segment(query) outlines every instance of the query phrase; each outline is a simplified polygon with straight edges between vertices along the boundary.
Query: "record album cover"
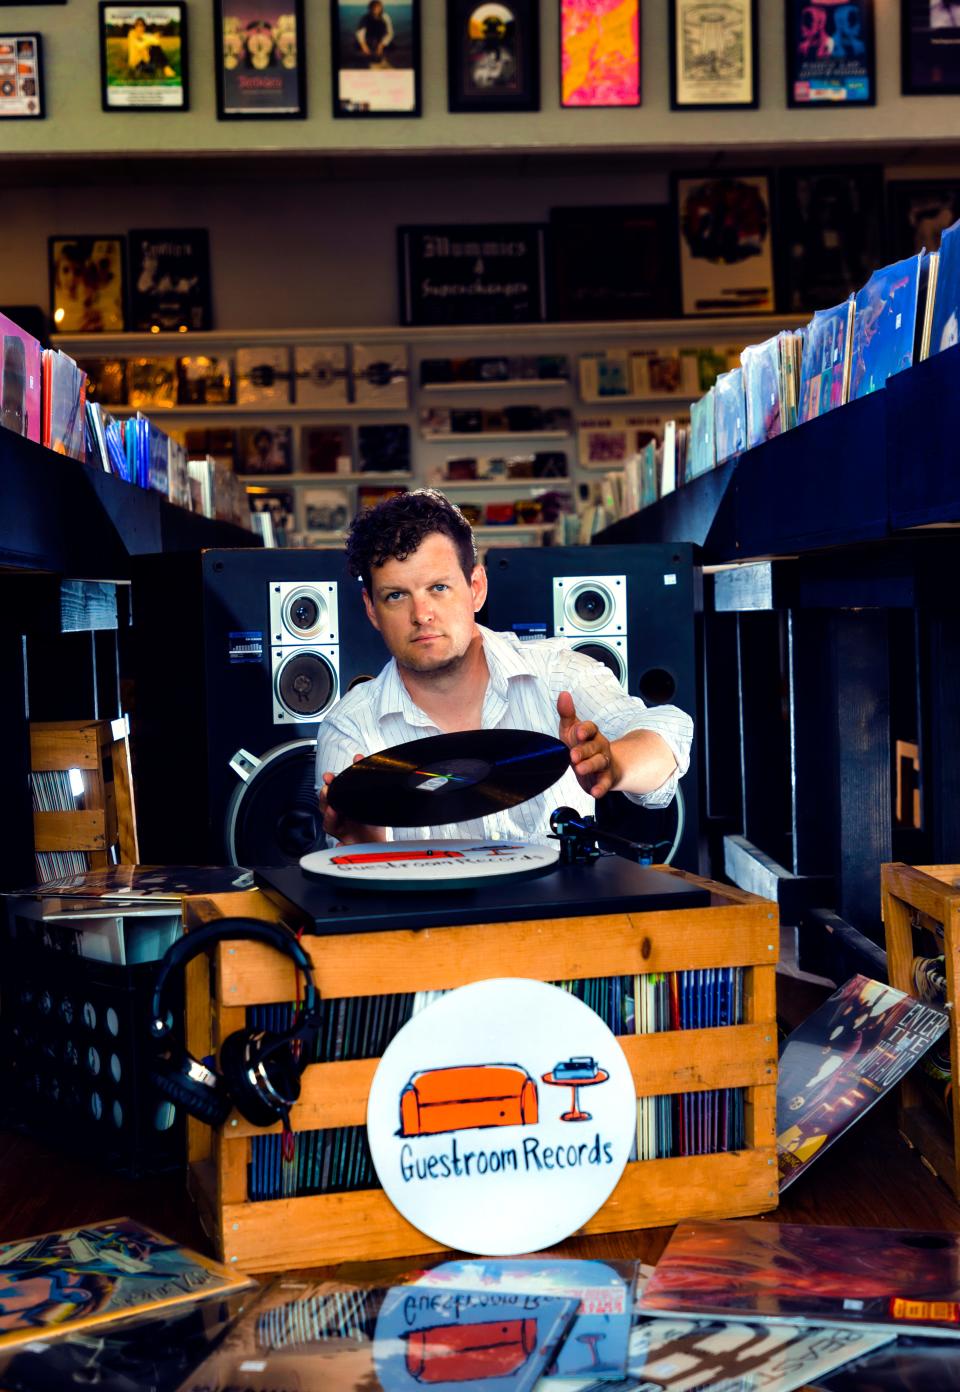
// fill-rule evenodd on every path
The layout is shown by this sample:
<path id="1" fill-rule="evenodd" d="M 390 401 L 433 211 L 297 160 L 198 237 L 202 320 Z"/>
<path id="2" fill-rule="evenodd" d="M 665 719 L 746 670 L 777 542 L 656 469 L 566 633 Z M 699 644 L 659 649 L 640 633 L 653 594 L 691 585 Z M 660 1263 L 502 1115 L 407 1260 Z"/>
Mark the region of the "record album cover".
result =
<path id="1" fill-rule="evenodd" d="M 358 426 L 357 433 L 360 472 L 375 473 L 409 473 L 411 468 L 410 428 L 406 423 L 366 424 Z"/>
<path id="2" fill-rule="evenodd" d="M 130 262 L 130 293 L 132 328 L 136 331 L 210 330 L 212 326 L 209 236 L 206 229 L 133 230 L 128 235 Z"/>
<path id="3" fill-rule="evenodd" d="M 407 348 L 405 344 L 383 344 L 370 345 L 355 344 L 352 348 L 352 368 L 353 398 L 357 405 L 380 408 L 407 407 L 409 403 L 409 372 Z"/>
<path id="4" fill-rule="evenodd" d="M 290 349 L 285 346 L 266 346 L 238 348 L 236 354 L 236 396 L 238 405 L 259 404 L 285 404 L 291 401 L 291 360 Z"/>
<path id="5" fill-rule="evenodd" d="M 238 433 L 237 472 L 243 474 L 264 474 L 269 475 L 290 473 L 293 467 L 291 429 L 288 425 L 244 427 Z"/>
<path id="6" fill-rule="evenodd" d="M 170 356 L 157 357 L 133 357 L 127 361 L 127 399 L 130 406 L 137 409 L 156 408 L 172 408 L 177 402 L 177 358 Z"/>
<path id="7" fill-rule="evenodd" d="M 126 360 L 119 358 L 98 357 L 78 358 L 78 364 L 87 374 L 87 396 L 89 400 L 98 402 L 103 406 L 117 405 L 126 403 Z"/>
<path id="8" fill-rule="evenodd" d="M 852 358 L 852 335 L 856 300 L 851 296 L 844 304 L 816 312 L 807 329 L 799 382 L 798 415 L 800 422 L 806 422 L 846 402 L 849 394 L 849 383 Z"/>
<path id="9" fill-rule="evenodd" d="M 669 203 L 646 205 L 604 205 L 593 207 L 560 207 L 550 210 L 551 289 L 551 318 L 561 321 L 629 320 L 673 317 L 677 311 L 677 269 Z"/>
<path id="10" fill-rule="evenodd" d="M 306 527 L 308 531 L 340 532 L 346 528 L 350 520 L 351 511 L 349 494 L 346 489 L 334 488 L 304 489 L 303 500 Z"/>
<path id="11" fill-rule="evenodd" d="M 788 1036 L 781 1050 L 777 1090 L 777 1150 L 781 1192 L 791 1184 L 910 1070 L 949 1026 L 947 1012 L 861 975 L 855 975 Z"/>
<path id="12" fill-rule="evenodd" d="M 300 468 L 302 472 L 321 474 L 351 474 L 353 467 L 352 444 L 352 432 L 350 426 L 333 425 L 329 426 L 305 426 L 301 433 Z"/>
<path id="13" fill-rule="evenodd" d="M 942 233 L 931 336 L 930 353 L 934 354 L 956 344 L 960 338 L 960 219 Z"/>
<path id="14" fill-rule="evenodd" d="M 727 459 L 741 453 L 746 447 L 746 412 L 742 368 L 737 368 L 719 375 L 715 387 L 715 427 L 717 464 L 723 463 Z"/>
<path id="15" fill-rule="evenodd" d="M 746 346 L 741 355 L 746 414 L 746 440 L 748 448 L 753 448 L 780 434 L 782 429 L 779 347 L 776 337 L 759 344 Z"/>
<path id="16" fill-rule="evenodd" d="M 638 1303 L 639 1313 L 721 1317 L 829 1327 L 850 1327 L 885 1332 L 960 1337 L 960 1235 L 954 1233 L 780 1224 L 771 1221 L 729 1220 L 684 1222 L 677 1227 Z"/>
<path id="17" fill-rule="evenodd" d="M 4 314 L 0 312 L 0 426 L 40 443 L 42 434 L 41 398 L 42 368 L 41 346 L 38 340 L 21 328 Z"/>
<path id="18" fill-rule="evenodd" d="M 148 1312 L 204 1297 L 252 1287 L 256 1283 L 126 1217 L 97 1224 L 0 1244 L 0 1282 L 4 1291 L 0 1348 L 57 1334 L 74 1334 L 125 1316 Z"/>
<path id="19" fill-rule="evenodd" d="M 182 405 L 228 404 L 232 401 L 233 387 L 232 361 L 227 356 L 208 354 L 196 354 L 178 359 L 178 402 Z"/>
<path id="20" fill-rule="evenodd" d="M 832 0 L 787 0 L 787 37 L 788 107 L 804 107 L 817 104 L 874 105 L 876 98 L 876 78 L 874 54 L 874 0 L 846 0 L 841 5 Z"/>
<path id="21" fill-rule="evenodd" d="M 921 257 L 915 256 L 885 267 L 874 273 L 856 296 L 850 390 L 850 399 L 855 400 L 883 387 L 889 377 L 913 365 Z"/>
<path id="22" fill-rule="evenodd" d="M 295 398 L 298 404 L 326 408 L 346 405 L 348 400 L 347 345 L 296 345 L 294 349 L 294 360 Z"/>

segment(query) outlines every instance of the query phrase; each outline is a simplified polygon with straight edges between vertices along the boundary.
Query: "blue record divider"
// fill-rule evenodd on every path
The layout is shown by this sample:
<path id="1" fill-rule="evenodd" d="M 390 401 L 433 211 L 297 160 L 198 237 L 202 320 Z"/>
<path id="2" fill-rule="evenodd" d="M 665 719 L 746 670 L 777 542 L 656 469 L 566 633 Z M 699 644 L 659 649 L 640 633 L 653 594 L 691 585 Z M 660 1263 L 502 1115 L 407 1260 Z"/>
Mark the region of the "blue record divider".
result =
<path id="1" fill-rule="evenodd" d="M 887 468 L 889 483 L 890 526 L 893 531 L 960 520 L 960 469 L 956 466 L 960 442 L 960 345 L 940 353 L 890 379 L 884 391 L 888 399 Z"/>

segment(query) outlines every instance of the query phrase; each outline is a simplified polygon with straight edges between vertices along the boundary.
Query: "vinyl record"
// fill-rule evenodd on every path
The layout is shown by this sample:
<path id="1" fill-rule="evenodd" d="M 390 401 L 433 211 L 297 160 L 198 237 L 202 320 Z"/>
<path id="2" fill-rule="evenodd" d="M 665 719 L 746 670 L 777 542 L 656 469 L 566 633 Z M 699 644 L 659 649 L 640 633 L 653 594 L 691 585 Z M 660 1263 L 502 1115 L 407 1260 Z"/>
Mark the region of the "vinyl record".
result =
<path id="1" fill-rule="evenodd" d="M 369 756 L 340 773 L 329 787 L 328 802 L 341 816 L 364 824 L 389 826 L 432 826 L 473 820 L 511 808 L 543 792 L 561 777 L 569 766 L 568 746 L 550 736 L 523 730 L 495 729 L 457 732 L 411 741 Z"/>

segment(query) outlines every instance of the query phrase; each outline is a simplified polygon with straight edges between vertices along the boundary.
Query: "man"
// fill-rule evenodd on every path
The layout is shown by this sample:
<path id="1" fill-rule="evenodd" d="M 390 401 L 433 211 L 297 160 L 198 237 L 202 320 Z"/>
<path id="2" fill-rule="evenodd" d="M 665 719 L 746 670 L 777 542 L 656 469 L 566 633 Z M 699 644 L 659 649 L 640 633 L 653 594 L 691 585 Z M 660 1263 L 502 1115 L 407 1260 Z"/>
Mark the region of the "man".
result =
<path id="1" fill-rule="evenodd" d="M 365 611 L 393 657 L 378 677 L 349 691 L 321 723 L 317 743 L 317 786 L 327 834 L 343 844 L 386 839 L 384 827 L 347 822 L 327 805 L 326 791 L 335 774 L 369 753 L 439 733 L 501 727 L 533 730 L 559 738 L 570 748 L 570 769 L 545 793 L 511 809 L 465 823 L 397 831 L 404 838 L 542 839 L 548 834 L 550 811 L 562 804 L 592 814 L 594 801 L 614 789 L 647 806 L 668 806 L 688 765 L 693 721 L 673 705 L 650 709 L 626 694 L 605 666 L 550 639 L 523 645 L 511 634 L 497 634 L 478 625 L 475 617 L 487 595 L 486 572 L 477 563 L 473 533 L 457 507 L 435 490 L 419 490 L 394 497 L 356 516 L 346 544 L 349 569 L 363 582 Z"/>

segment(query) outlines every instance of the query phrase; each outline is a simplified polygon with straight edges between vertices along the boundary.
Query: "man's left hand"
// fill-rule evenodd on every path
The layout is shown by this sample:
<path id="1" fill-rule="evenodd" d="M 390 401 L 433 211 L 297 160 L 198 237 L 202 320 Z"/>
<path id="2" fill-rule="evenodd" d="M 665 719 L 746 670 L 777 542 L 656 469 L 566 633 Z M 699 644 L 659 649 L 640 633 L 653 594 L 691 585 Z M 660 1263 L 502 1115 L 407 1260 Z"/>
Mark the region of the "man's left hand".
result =
<path id="1" fill-rule="evenodd" d="M 560 718 L 558 738 L 569 746 L 571 764 L 584 791 L 598 799 L 616 786 L 620 776 L 611 744 L 592 721 L 579 721 L 571 693 L 563 690 L 557 700 L 557 711 Z"/>

